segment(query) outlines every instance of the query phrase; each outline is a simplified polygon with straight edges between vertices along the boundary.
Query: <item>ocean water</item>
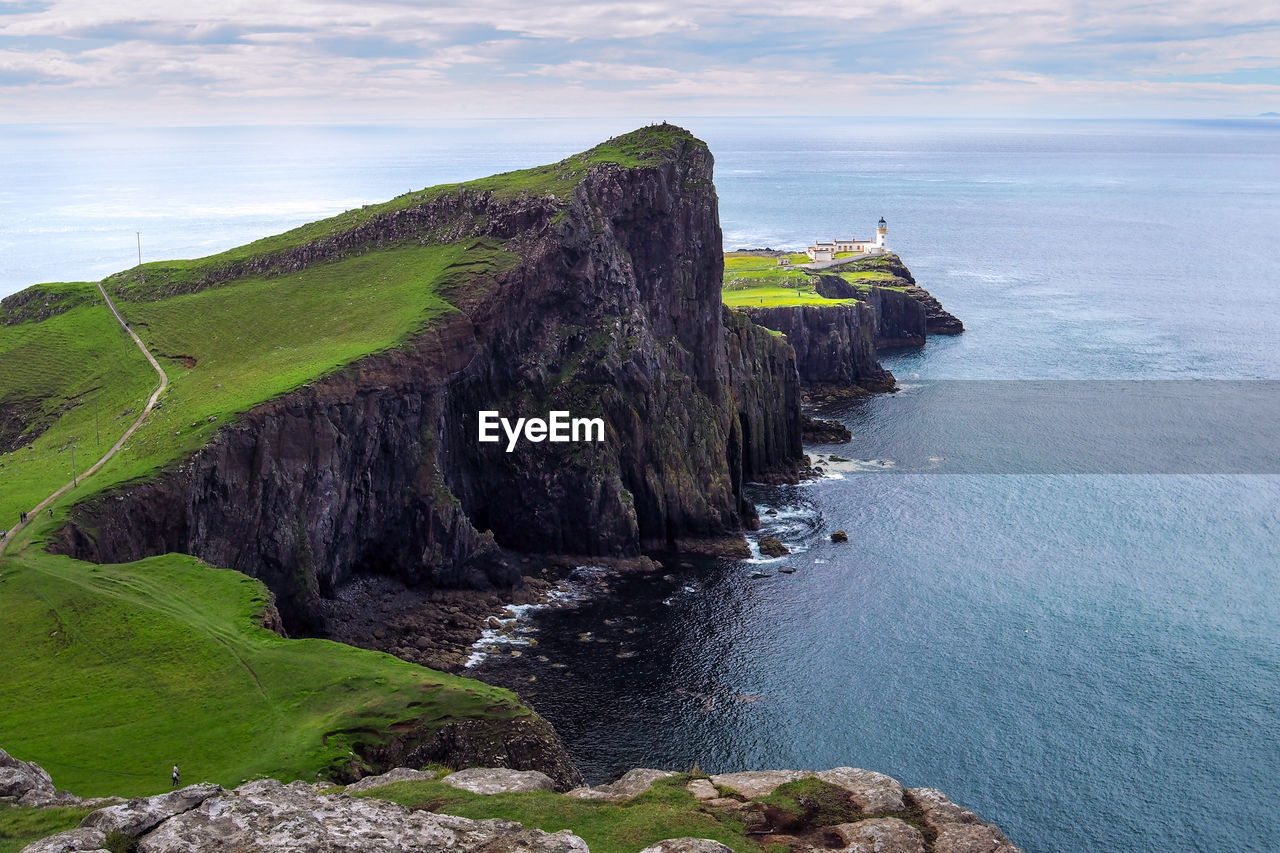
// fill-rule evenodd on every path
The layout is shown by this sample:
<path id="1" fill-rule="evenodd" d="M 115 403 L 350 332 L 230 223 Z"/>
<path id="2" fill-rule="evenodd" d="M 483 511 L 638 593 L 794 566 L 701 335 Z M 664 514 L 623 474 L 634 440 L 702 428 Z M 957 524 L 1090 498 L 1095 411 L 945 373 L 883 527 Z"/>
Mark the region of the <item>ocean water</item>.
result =
<path id="1" fill-rule="evenodd" d="M 986 448 L 979 420 L 959 424 L 938 401 L 963 380 L 1280 380 L 1280 124 L 1267 122 L 1033 123 L 685 119 L 715 152 L 726 246 L 800 247 L 815 237 L 867 236 L 880 215 L 889 221 L 889 243 L 968 331 L 885 357 L 904 389 L 832 412 L 852 427 L 854 443 L 812 450 L 844 457 L 822 481 L 754 491 L 771 531 L 796 551 L 781 561 L 674 561 L 664 575 L 614 578 L 586 571 L 560 607 L 523 612 L 526 647 L 489 646 L 475 673 L 518 687 L 556 726 L 595 782 L 637 765 L 731 769 L 855 765 L 887 772 L 909 785 L 934 785 L 999 825 L 1027 851 L 1275 850 L 1280 832 L 1280 485 L 1274 465 L 1229 474 L 1097 465 L 1086 474 L 1042 473 L 1029 462 L 1049 439 L 1035 430 L 992 448 L 984 474 L 894 465 L 964 428 L 969 448 Z M 136 230 L 146 258 L 202 254 L 415 187 L 553 160 L 637 122 L 444 123 L 423 129 L 197 129 L 129 132 L 86 128 L 7 128 L 0 144 L 0 292 L 40 280 L 90 278 L 136 263 Z M 833 546 L 827 533 L 847 529 L 851 543 Z M 1267 423 L 1239 424 L 1265 436 Z M 1221 441 L 1234 431 L 1220 418 Z"/>

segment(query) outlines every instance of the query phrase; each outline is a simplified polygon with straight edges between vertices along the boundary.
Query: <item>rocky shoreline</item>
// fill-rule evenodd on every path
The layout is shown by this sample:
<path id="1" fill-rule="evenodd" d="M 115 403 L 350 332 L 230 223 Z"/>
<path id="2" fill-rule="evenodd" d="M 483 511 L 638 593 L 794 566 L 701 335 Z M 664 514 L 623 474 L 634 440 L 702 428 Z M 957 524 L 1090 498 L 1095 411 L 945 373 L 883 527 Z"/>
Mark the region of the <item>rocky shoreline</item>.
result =
<path id="1" fill-rule="evenodd" d="M 283 853 L 362 851 L 369 853 L 440 853 L 444 851 L 552 853 L 590 853 L 588 843 L 572 827 L 549 832 L 514 821 L 460 817 L 435 808 L 406 807 L 379 797 L 383 793 L 415 802 L 414 790 L 429 798 L 451 790 L 475 804 L 495 795 L 550 795 L 555 782 L 541 772 L 479 767 L 444 773 L 401 767 L 344 787 L 260 779 L 230 790 L 208 782 L 149 797 L 84 800 L 56 790 L 48 774 L 37 765 L 17 760 L 0 749 L 0 801 L 33 808 L 77 807 L 88 811 L 76 827 L 26 844 L 21 853 L 107 853 L 123 849 L 144 853 L 192 853 L 253 850 Z M 642 853 L 719 853 L 762 848 L 802 853 L 1021 853 L 998 828 L 931 788 L 906 788 L 890 776 L 857 768 L 843 767 L 822 771 L 765 770 L 708 775 L 637 767 L 610 784 L 567 790 L 563 802 L 597 803 L 602 808 L 636 802 L 660 787 L 671 820 L 684 813 L 723 838 L 742 839 L 735 847 L 713 839 L 688 836 L 671 838 L 652 828 L 635 846 Z M 555 807 L 542 799 L 532 813 Z"/>

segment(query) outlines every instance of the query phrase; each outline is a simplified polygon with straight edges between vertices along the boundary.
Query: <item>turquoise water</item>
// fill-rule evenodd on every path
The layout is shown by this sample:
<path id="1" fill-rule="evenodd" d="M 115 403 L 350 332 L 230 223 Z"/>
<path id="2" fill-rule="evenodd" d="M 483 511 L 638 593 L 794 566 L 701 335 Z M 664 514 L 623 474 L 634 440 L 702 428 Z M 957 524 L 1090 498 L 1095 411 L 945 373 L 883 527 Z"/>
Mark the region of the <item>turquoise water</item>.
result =
<path id="1" fill-rule="evenodd" d="M 782 563 L 736 562 L 672 565 L 670 575 L 614 579 L 585 574 L 576 606 L 530 614 L 543 657 L 493 655 L 477 671 L 520 688 L 556 725 L 585 769 L 598 780 L 636 765 L 744 767 L 861 765 L 943 790 L 1002 826 L 1027 851 L 1272 850 L 1280 830 L 1280 478 L 1269 475 L 860 474 L 852 471 L 800 487 L 759 488 L 756 502 L 779 511 L 768 528 L 798 550 Z M 1277 123 L 980 123 L 684 120 L 715 152 L 726 246 L 801 246 L 815 237 L 867 236 L 879 215 L 889 220 L 889 243 L 968 331 L 885 359 L 905 390 L 836 413 L 867 441 L 821 451 L 891 461 L 916 454 L 947 414 L 930 408 L 930 382 L 957 379 L 1280 379 L 1280 131 Z M 552 160 L 635 123 L 466 123 L 426 130 L 210 129 L 134 133 L 8 128 L 0 143 L 0 292 L 35 280 L 97 276 L 135 263 L 137 229 L 147 257 L 199 255 L 411 188 Z M 750 573 L 785 563 L 798 572 L 752 580 Z M 851 543 L 835 547 L 825 537 L 836 526 L 850 531 Z M 906 409 L 911 429 L 891 428 Z M 1036 451 L 1033 431 L 1018 454 Z"/>

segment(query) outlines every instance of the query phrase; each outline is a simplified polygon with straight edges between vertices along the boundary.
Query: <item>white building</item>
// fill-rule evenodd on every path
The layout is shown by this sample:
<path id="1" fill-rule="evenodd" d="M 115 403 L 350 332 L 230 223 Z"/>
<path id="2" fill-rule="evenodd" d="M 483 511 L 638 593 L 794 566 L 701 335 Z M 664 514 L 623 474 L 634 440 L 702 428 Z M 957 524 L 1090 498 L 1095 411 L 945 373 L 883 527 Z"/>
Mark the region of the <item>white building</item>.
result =
<path id="1" fill-rule="evenodd" d="M 881 254 L 886 251 L 885 242 L 887 227 L 886 220 L 882 216 L 877 224 L 875 238 L 871 240 L 860 240 L 853 238 L 846 240 L 836 239 L 828 242 L 818 241 L 806 249 L 806 253 L 814 262 L 831 261 L 839 254 L 845 253 L 854 254 Z"/>

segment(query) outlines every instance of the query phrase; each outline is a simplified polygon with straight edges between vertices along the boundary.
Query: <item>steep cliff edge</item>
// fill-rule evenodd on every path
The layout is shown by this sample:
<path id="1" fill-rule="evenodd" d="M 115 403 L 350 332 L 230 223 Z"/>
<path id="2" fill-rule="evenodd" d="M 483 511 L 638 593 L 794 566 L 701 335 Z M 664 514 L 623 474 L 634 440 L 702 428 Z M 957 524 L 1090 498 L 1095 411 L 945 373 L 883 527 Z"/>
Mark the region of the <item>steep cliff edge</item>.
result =
<path id="1" fill-rule="evenodd" d="M 721 241 L 710 154 L 705 145 L 677 127 L 656 126 L 611 141 L 583 160 L 420 194 L 291 247 L 268 245 L 217 264 L 178 266 L 143 283 L 119 278 L 114 287 L 123 300 L 157 299 L 214 286 L 235 287 L 236 276 L 277 274 L 396 246 L 475 239 L 479 264 L 455 269 L 446 295 L 457 310 L 440 317 L 395 349 L 365 358 L 246 413 L 188 459 L 148 478 L 77 505 L 55 549 L 99 562 L 120 562 L 177 550 L 262 578 L 275 593 L 286 627 L 301 633 L 324 632 L 319 601 L 360 572 L 391 573 L 415 585 L 487 587 L 519 582 L 509 551 L 626 557 L 651 549 L 733 550 L 755 515 L 741 488 L 749 480 L 794 478 L 803 460 L 795 358 L 786 343 L 743 320 L 725 321 L 720 301 Z M 605 420 L 605 440 L 595 443 L 480 443 L 476 438 L 482 409 L 522 418 L 558 410 Z"/>
<path id="2" fill-rule="evenodd" d="M 796 354 L 797 368 L 805 384 L 811 387 L 840 388 L 860 388 L 869 391 L 884 391 L 892 389 L 894 382 L 892 374 L 881 366 L 876 355 L 879 339 L 876 334 L 879 312 L 872 302 L 860 302 L 827 305 L 811 304 L 741 309 L 754 323 L 783 333 Z"/>

